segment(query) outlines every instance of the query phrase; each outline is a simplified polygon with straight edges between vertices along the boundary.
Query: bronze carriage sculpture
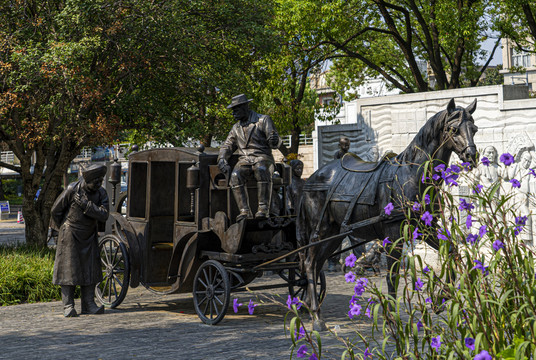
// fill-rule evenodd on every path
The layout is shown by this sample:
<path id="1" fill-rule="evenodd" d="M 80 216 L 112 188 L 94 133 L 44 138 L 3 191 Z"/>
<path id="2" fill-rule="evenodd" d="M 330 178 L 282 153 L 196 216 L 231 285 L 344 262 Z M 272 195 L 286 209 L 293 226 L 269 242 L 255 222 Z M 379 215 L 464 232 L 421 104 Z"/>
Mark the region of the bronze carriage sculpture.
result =
<path id="1" fill-rule="evenodd" d="M 290 181 L 290 167 L 282 163 L 277 164 L 277 175 L 273 180 L 275 202 L 271 205 L 279 215 L 263 219 L 248 219 L 234 223 L 238 211 L 226 178 L 217 167 L 217 149 L 163 148 L 132 153 L 129 158 L 129 170 L 127 211 L 125 216 L 118 212 L 112 212 L 113 222 L 113 232 L 106 235 L 99 241 L 104 279 L 97 287 L 97 296 L 102 303 L 112 308 L 116 307 L 124 300 L 129 286 L 134 288 L 141 284 L 151 291 L 162 294 L 192 292 L 195 310 L 204 323 L 215 324 L 222 320 L 229 304 L 231 291 L 244 290 L 245 286 L 266 271 L 278 273 L 285 282 L 280 287 L 288 287 L 291 295 L 306 298 L 307 284 L 305 274 L 301 274 L 294 254 L 296 246 L 295 217 L 285 209 L 286 199 L 285 187 Z M 253 204 L 256 196 L 255 183 L 251 182 L 248 186 L 248 196 Z M 318 280 L 320 296 L 325 295 L 325 279 L 322 273 Z M 238 160 L 234 154 L 230 161 L 231 166 Z"/>

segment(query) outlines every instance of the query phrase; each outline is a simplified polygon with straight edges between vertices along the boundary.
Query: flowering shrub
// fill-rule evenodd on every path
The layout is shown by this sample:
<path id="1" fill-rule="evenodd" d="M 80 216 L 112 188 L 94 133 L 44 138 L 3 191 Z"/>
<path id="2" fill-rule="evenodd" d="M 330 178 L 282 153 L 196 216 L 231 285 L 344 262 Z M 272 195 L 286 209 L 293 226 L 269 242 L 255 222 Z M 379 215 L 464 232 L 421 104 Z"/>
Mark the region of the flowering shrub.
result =
<path id="1" fill-rule="evenodd" d="M 536 287 L 534 250 L 521 240 L 520 236 L 526 229 L 528 217 L 508 205 L 518 184 L 517 180 L 502 185 L 499 181 L 487 188 L 472 182 L 467 164 L 433 166 L 427 162 L 422 178 L 426 187 L 425 194 L 419 201 L 404 199 L 407 216 L 401 227 L 401 239 L 384 239 L 382 244 L 387 255 L 395 248 L 405 246 L 408 251 L 401 264 L 398 293 L 396 297 L 386 294 L 379 284 L 355 276 L 355 272 L 346 273 L 346 280 L 354 285 L 354 292 L 350 300 L 348 315 L 350 319 L 366 315 L 372 323 L 372 334 L 356 332 L 360 341 L 348 341 L 340 359 L 536 359 Z M 432 238 L 439 244 L 438 265 L 426 264 L 421 257 L 413 252 L 415 241 Z M 307 342 L 318 345 L 301 351 L 321 358 L 320 336 L 306 332 L 301 338 L 291 337 L 294 346 Z M 458 184 L 469 184 L 470 194 L 462 197 L 453 194 Z M 504 154 L 500 158 L 503 167 L 513 165 L 513 155 Z M 294 328 L 302 325 L 298 312 L 294 310 Z M 346 265 L 351 268 L 355 263 L 355 258 L 346 258 Z M 489 165 L 488 159 L 482 158 L 483 166 Z M 390 205 L 383 210 L 387 213 L 393 210 Z M 528 173 L 536 177 L 534 170 L 529 168 Z"/>

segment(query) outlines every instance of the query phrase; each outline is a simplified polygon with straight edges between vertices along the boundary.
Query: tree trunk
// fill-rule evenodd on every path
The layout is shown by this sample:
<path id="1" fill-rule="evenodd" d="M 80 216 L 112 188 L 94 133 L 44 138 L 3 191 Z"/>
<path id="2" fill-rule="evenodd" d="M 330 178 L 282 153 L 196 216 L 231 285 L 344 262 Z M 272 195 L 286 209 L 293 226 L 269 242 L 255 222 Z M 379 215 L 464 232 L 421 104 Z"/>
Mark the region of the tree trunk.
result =
<path id="1" fill-rule="evenodd" d="M 0 180 L 0 200 L 5 200 L 5 195 L 3 187 L 3 182 L 1 177 Z"/>

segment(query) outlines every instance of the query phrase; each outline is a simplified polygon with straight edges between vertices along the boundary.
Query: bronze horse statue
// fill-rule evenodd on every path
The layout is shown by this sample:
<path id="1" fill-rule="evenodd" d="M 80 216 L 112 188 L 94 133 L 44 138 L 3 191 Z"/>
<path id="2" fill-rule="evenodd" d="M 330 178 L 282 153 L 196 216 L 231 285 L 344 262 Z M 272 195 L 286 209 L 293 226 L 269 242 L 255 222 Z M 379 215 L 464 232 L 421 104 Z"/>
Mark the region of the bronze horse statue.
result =
<path id="1" fill-rule="evenodd" d="M 301 255 L 301 265 L 308 278 L 308 303 L 313 315 L 314 329 L 325 330 L 325 324 L 320 315 L 320 306 L 316 286 L 319 274 L 326 260 L 341 244 L 345 232 L 367 241 L 389 237 L 394 241 L 400 237 L 400 226 L 404 216 L 389 219 L 384 209 L 390 203 L 394 204 L 396 213 L 401 214 L 404 206 L 400 199 L 401 194 L 409 201 L 419 200 L 425 188 L 421 180 L 423 176 L 423 164 L 431 159 L 433 168 L 441 163 L 448 164 L 452 153 L 456 153 L 462 161 L 476 165 L 477 151 L 473 138 L 478 129 L 474 123 L 472 115 L 476 108 L 476 99 L 467 108 L 457 107 L 452 98 L 446 109 L 429 118 L 425 124 L 405 150 L 397 156 L 385 157 L 378 163 L 361 162 L 347 155 L 342 160 L 334 160 L 316 171 L 308 180 L 304 186 L 297 219 L 297 231 L 298 245 L 303 246 L 316 242 L 321 242 L 315 246 L 309 246 Z M 387 278 L 388 290 L 391 295 L 397 295 L 395 286 L 399 271 L 400 249 L 393 249 L 388 257 L 388 269 Z M 429 237 L 424 240 L 437 250 L 438 246 L 437 239 Z"/>

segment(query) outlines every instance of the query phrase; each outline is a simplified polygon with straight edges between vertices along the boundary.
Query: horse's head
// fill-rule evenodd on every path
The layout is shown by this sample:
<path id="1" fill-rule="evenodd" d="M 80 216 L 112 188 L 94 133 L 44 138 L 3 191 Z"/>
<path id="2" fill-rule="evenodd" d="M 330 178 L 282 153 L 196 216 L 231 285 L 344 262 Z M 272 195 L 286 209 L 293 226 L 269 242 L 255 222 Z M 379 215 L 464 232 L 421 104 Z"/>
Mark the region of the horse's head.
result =
<path id="1" fill-rule="evenodd" d="M 446 118 L 444 124 L 444 129 L 443 140 L 445 145 L 451 150 L 456 153 L 463 162 L 469 162 L 473 167 L 477 165 L 477 150 L 473 138 L 478 129 L 473 120 L 472 115 L 476 108 L 477 99 L 476 99 L 466 108 L 456 107 L 454 99 L 451 99 L 447 107 L 446 114 Z"/>

